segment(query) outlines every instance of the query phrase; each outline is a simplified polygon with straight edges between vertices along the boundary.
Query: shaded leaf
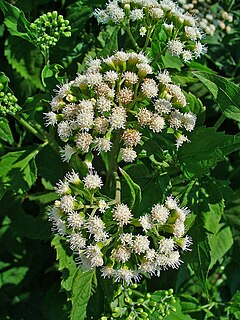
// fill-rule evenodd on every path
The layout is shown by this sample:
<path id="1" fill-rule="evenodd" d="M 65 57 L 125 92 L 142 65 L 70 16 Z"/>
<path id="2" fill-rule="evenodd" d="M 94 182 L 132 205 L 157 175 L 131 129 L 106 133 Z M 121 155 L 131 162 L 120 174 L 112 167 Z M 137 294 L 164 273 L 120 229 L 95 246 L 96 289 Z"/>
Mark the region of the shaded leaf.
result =
<path id="1" fill-rule="evenodd" d="M 1 139 L 6 142 L 8 142 L 11 146 L 14 142 L 14 141 L 11 130 L 9 126 L 8 120 L 5 118 L 0 118 L 0 139 Z"/>
<path id="2" fill-rule="evenodd" d="M 240 91 L 240 87 L 236 85 L 227 79 L 223 77 L 214 74 L 199 72 L 195 72 L 195 74 L 198 78 L 206 87 L 213 96 L 215 100 L 219 105 L 224 115 L 228 118 L 238 121 L 240 121 L 240 104 L 239 99 Z"/>
<path id="3" fill-rule="evenodd" d="M 70 319 L 73 320 L 85 320 L 86 318 L 86 310 L 87 306 L 91 293 L 92 282 L 93 276 L 95 271 L 91 270 L 83 272 L 79 269 L 78 269 L 75 274 L 73 279 L 72 292 L 72 307 Z"/>
<path id="4" fill-rule="evenodd" d="M 221 262 L 222 259 L 225 254 L 229 251 L 233 244 L 233 240 L 232 233 L 230 227 L 229 227 L 222 224 L 218 225 L 218 230 L 213 236 L 209 236 L 209 241 L 211 249 L 211 268 L 217 261 Z"/>
<path id="5" fill-rule="evenodd" d="M 27 190 L 29 190 L 31 186 L 35 183 L 37 176 L 37 170 L 35 162 L 35 157 L 40 152 L 41 146 L 38 148 L 30 148 L 23 150 L 9 153 L 3 156 L 0 163 L 1 168 L 0 175 L 0 183 L 1 189 L 5 191 L 10 190 L 17 193 L 22 193 Z"/>
<path id="6" fill-rule="evenodd" d="M 30 32 L 29 28 L 30 24 L 28 20 L 25 17 L 24 13 L 16 7 L 2 0 L 0 0 L 0 8 L 3 12 L 5 18 L 4 22 L 8 29 L 11 34 L 22 38 L 31 42 Z"/>
<path id="7" fill-rule="evenodd" d="M 131 196 L 130 203 L 130 208 L 132 208 L 133 207 L 135 203 L 140 203 L 142 199 L 141 193 L 141 189 L 139 185 L 135 183 L 132 179 L 128 174 L 127 172 L 120 168 L 119 169 L 121 173 L 128 185 L 130 189 Z"/>
<path id="8" fill-rule="evenodd" d="M 240 136 L 227 135 L 223 132 L 216 132 L 216 129 L 212 127 L 213 128 L 197 127 L 189 136 L 191 143 L 183 145 L 178 152 L 178 157 L 180 164 L 180 166 L 184 173 L 188 177 L 200 177 L 205 174 L 209 174 L 210 168 L 214 168 L 216 164 L 220 161 L 224 160 L 227 155 L 235 151 L 240 149 Z"/>
<path id="9" fill-rule="evenodd" d="M 14 69 L 25 79 L 29 81 L 31 87 L 35 87 L 39 89 L 44 89 L 41 82 L 40 75 L 43 63 L 43 58 L 41 52 L 30 43 L 23 40 L 17 37 L 9 36 L 6 42 L 5 41 L 5 46 L 4 53 L 9 63 L 12 67 Z"/>

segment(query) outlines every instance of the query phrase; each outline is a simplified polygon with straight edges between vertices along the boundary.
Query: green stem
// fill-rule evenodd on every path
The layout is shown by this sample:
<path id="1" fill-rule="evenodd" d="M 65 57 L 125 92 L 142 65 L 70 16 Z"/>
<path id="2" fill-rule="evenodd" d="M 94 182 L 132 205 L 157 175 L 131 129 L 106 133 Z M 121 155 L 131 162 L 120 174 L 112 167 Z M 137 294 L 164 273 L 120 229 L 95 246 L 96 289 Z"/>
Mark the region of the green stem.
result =
<path id="1" fill-rule="evenodd" d="M 114 172 L 113 174 L 115 179 L 116 185 L 115 199 L 115 203 L 117 204 L 121 204 L 121 184 L 120 179 L 117 173 L 118 172 Z"/>
<path id="2" fill-rule="evenodd" d="M 149 43 L 150 40 L 153 32 L 155 28 L 155 25 L 153 26 L 148 30 L 146 40 L 143 48 L 142 51 L 145 52 Z"/>
<path id="3" fill-rule="evenodd" d="M 155 58 L 151 63 L 152 64 L 153 64 L 158 61 L 159 58 L 166 52 L 167 48 L 165 47 Z"/>
<path id="4" fill-rule="evenodd" d="M 218 119 L 214 125 L 214 127 L 217 131 L 218 130 L 222 123 L 225 121 L 226 117 L 224 114 L 222 114 L 219 119 Z"/>
<path id="5" fill-rule="evenodd" d="M 50 134 L 46 131 L 37 123 L 33 124 L 27 121 L 19 115 L 15 114 L 14 117 L 16 120 L 30 132 L 44 142 L 48 142 L 48 143 L 58 154 L 59 150 L 59 147 L 57 143 L 53 137 L 53 134 Z"/>
<path id="6" fill-rule="evenodd" d="M 124 27 L 127 32 L 129 37 L 133 44 L 136 49 L 137 50 L 139 51 L 140 49 L 135 39 L 132 34 L 129 26 L 124 26 Z"/>
<path id="7" fill-rule="evenodd" d="M 111 188 L 113 177 L 113 173 L 116 172 L 117 172 L 118 165 L 117 164 L 117 159 L 119 150 L 119 146 L 121 138 L 121 130 L 118 130 L 116 135 L 115 140 L 113 144 L 111 154 L 109 167 L 109 171 L 107 177 L 106 184 L 108 188 Z"/>
<path id="8" fill-rule="evenodd" d="M 14 117 L 17 121 L 27 129 L 34 135 L 40 139 L 41 140 L 45 142 L 46 140 L 44 136 L 40 133 L 39 132 L 36 128 L 34 128 L 31 124 L 21 117 L 19 115 L 15 114 Z"/>

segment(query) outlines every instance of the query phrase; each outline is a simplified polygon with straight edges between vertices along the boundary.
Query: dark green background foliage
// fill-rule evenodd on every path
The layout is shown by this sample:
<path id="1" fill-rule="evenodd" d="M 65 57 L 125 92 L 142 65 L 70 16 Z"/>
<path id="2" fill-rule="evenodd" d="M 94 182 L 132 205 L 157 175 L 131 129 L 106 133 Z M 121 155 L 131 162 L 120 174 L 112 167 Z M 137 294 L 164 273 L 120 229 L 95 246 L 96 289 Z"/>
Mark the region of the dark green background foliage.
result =
<path id="1" fill-rule="evenodd" d="M 62 79 L 73 79 L 84 67 L 86 57 L 105 56 L 124 46 L 126 40 L 117 27 L 109 26 L 105 29 L 98 25 L 92 13 L 94 8 L 103 6 L 105 1 L 45 0 L 19 0 L 4 1 L 0 0 L 1 17 L 0 36 L 1 51 L 0 67 L 2 84 L 9 87 L 18 99 L 25 125 L 15 117 L 0 117 L 0 209 L 1 226 L 0 231 L 0 319 L 23 320 L 74 320 L 87 319 L 100 319 L 101 315 L 109 313 L 112 294 L 112 285 L 108 282 L 97 283 L 97 279 L 93 272 L 82 273 L 76 266 L 71 254 L 58 237 L 51 243 L 52 235 L 45 208 L 55 200 L 54 185 L 68 171 L 68 166 L 61 161 L 55 142 L 44 144 L 44 137 L 52 138 L 55 133 L 44 128 L 43 112 L 48 112 L 52 91 Z M 239 24 L 235 22 L 236 28 L 222 39 L 208 37 L 204 41 L 210 45 L 207 57 L 185 66 L 177 59 L 164 58 L 162 62 L 166 68 L 171 66 L 175 79 L 188 93 L 187 98 L 192 110 L 200 110 L 197 128 L 190 135 L 191 143 L 185 145 L 177 152 L 163 153 L 169 146 L 154 133 L 151 143 L 147 139 L 141 147 L 144 151 L 139 162 L 124 167 L 123 178 L 123 188 L 129 195 L 134 214 L 140 216 L 170 190 L 179 197 L 182 203 L 190 208 L 192 213 L 188 218 L 189 233 L 193 239 L 192 252 L 183 255 L 184 263 L 178 271 L 162 272 L 161 277 L 146 281 L 148 291 L 174 289 L 177 312 L 165 318 L 169 320 L 206 319 L 240 319 L 240 263 L 239 259 L 240 241 L 240 187 L 239 183 L 240 163 L 240 137 L 239 133 L 240 109 L 239 67 L 240 63 L 239 43 L 240 39 Z M 70 21 L 73 35 L 69 38 L 62 38 L 50 52 L 50 65 L 45 66 L 42 54 L 34 44 L 29 24 L 42 14 L 54 10 Z M 237 1 L 225 1 L 221 4 L 231 12 L 239 23 L 240 7 Z M 26 123 L 38 123 L 36 134 L 27 130 Z M 153 44 L 150 53 L 154 56 L 157 47 Z M 106 295 L 110 301 L 103 300 Z"/>

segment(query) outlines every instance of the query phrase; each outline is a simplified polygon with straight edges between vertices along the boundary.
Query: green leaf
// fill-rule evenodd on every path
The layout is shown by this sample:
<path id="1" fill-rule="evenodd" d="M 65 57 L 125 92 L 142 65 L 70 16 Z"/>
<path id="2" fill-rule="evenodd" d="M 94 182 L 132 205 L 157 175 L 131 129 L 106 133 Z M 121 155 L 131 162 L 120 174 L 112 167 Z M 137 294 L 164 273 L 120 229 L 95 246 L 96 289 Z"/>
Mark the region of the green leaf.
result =
<path id="1" fill-rule="evenodd" d="M 107 26 L 106 29 L 106 31 L 102 31 L 99 35 L 98 38 L 99 41 L 103 47 L 103 48 L 100 53 L 101 53 L 101 56 L 106 57 L 106 56 L 111 54 L 116 50 L 118 50 L 118 35 L 120 28 L 119 26 Z"/>
<path id="2" fill-rule="evenodd" d="M 0 283 L 0 287 L 7 284 L 14 284 L 15 286 L 19 284 L 24 278 L 29 269 L 29 268 L 25 266 L 20 266 L 22 267 L 17 267 L 11 268 L 3 272 L 1 271 Z"/>
<path id="3" fill-rule="evenodd" d="M 38 174 L 53 185 L 55 185 L 57 181 L 63 177 L 67 171 L 68 169 L 66 163 L 62 162 L 60 157 L 58 153 L 55 152 L 52 148 L 47 145 L 40 151 L 36 158 L 36 163 L 38 171 Z"/>
<path id="4" fill-rule="evenodd" d="M 43 89 L 41 81 L 40 75 L 42 68 L 43 62 L 43 58 L 41 52 L 30 43 L 22 40 L 22 39 L 17 37 L 9 36 L 5 43 L 4 53 L 9 63 L 24 79 L 28 81 L 33 89 Z"/>
<path id="5" fill-rule="evenodd" d="M 165 55 L 161 57 L 164 65 L 164 68 L 174 68 L 178 70 L 179 71 L 181 71 L 181 69 L 184 65 L 179 57 L 175 56 L 173 56 L 167 51 Z"/>
<path id="6" fill-rule="evenodd" d="M 127 172 L 120 168 L 119 169 L 121 173 L 128 185 L 130 189 L 131 196 L 130 203 L 130 208 L 132 208 L 133 207 L 135 203 L 140 203 L 142 199 L 141 193 L 141 189 L 139 185 L 135 183 L 132 179 L 128 174 Z"/>
<path id="7" fill-rule="evenodd" d="M 59 261 L 59 270 L 62 271 L 62 279 L 61 286 L 67 291 L 71 291 L 72 286 L 73 278 L 76 272 L 77 268 L 76 264 L 73 258 L 72 251 L 68 248 L 67 248 L 65 243 L 60 236 L 55 236 L 51 243 L 51 245 L 55 248 L 57 255 L 56 259 Z"/>
<path id="8" fill-rule="evenodd" d="M 44 87 L 53 88 L 54 88 L 59 81 L 60 79 L 60 82 L 62 78 L 58 76 L 61 69 L 64 67 L 59 64 L 54 64 L 50 65 L 45 65 L 41 73 L 41 79 Z"/>
<path id="9" fill-rule="evenodd" d="M 1 139 L 6 142 L 8 142 L 11 146 L 14 142 L 14 141 L 11 130 L 9 126 L 8 120 L 5 118 L 0 118 L 0 139 Z"/>
<path id="10" fill-rule="evenodd" d="M 200 72 L 195 72 L 195 74 L 198 78 L 206 87 L 212 94 L 215 100 L 219 105 L 224 115 L 228 118 L 238 121 L 240 121 L 240 104 L 239 100 L 240 92 L 240 87 L 231 82 L 225 78 L 217 75 L 208 73 Z"/>
<path id="11" fill-rule="evenodd" d="M 11 190 L 15 193 L 22 193 L 29 189 L 35 183 L 37 176 L 37 170 L 35 162 L 35 157 L 40 152 L 41 146 L 38 148 L 30 148 L 23 150 L 9 153 L 3 156 L 0 163 L 1 168 L 0 175 L 0 186 L 3 191 L 2 196 L 7 190 Z"/>
<path id="12" fill-rule="evenodd" d="M 191 192 L 187 191 L 188 205 L 192 212 L 195 216 L 195 222 L 193 226 L 188 233 L 192 238 L 193 242 L 191 255 L 186 255 L 185 259 L 186 259 L 194 272 L 199 279 L 206 293 L 207 293 L 206 279 L 209 271 L 210 263 L 210 248 L 208 238 L 208 231 L 205 225 L 205 219 L 204 210 L 206 210 L 206 196 L 204 192 L 198 182 L 196 181 L 190 191 Z"/>
<path id="13" fill-rule="evenodd" d="M 52 242 L 52 246 L 53 245 L 57 251 L 57 260 L 59 260 L 59 268 L 63 273 L 62 287 L 67 291 L 71 292 L 71 297 L 72 307 L 70 319 L 73 320 L 84 320 L 86 317 L 86 310 L 87 306 L 91 293 L 92 281 L 95 271 L 91 270 L 83 272 L 79 267 L 77 267 L 75 262 L 73 259 L 73 255 L 70 249 L 66 247 L 65 243 L 60 236 L 55 236 Z"/>
<path id="14" fill-rule="evenodd" d="M 2 72 L 0 72 L 0 85 L 1 83 L 2 87 L 5 87 L 8 82 L 10 81 L 8 77 Z"/>
<path id="15" fill-rule="evenodd" d="M 84 272 L 83 272 L 79 269 L 78 269 L 75 274 L 73 279 L 72 292 L 72 307 L 70 319 L 73 320 L 85 320 L 86 318 L 86 310 L 87 306 L 91 293 L 92 282 L 93 276 L 95 271 L 91 270 Z"/>
<path id="16" fill-rule="evenodd" d="M 233 240 L 232 233 L 230 227 L 221 224 L 219 225 L 218 226 L 218 232 L 215 234 L 211 236 L 211 234 L 209 237 L 209 241 L 211 249 L 211 264 L 210 269 L 218 260 L 220 263 L 223 257 L 231 248 L 233 244 Z"/>
<path id="17" fill-rule="evenodd" d="M 173 305 L 176 309 L 176 311 L 171 311 L 169 316 L 165 316 L 164 319 L 165 320 L 192 320 L 194 319 L 190 317 L 190 316 L 185 313 L 183 313 L 182 308 L 180 302 L 180 300 L 177 300 L 175 304 Z"/>
<path id="18" fill-rule="evenodd" d="M 234 295 L 231 301 L 231 305 L 226 307 L 228 314 L 229 317 L 231 315 L 235 317 L 234 318 L 230 317 L 227 319 L 235 319 L 239 320 L 240 318 L 240 291 L 237 291 Z"/>
<path id="19" fill-rule="evenodd" d="M 187 177 L 200 177 L 205 174 L 209 174 L 210 168 L 214 168 L 218 162 L 224 160 L 227 155 L 235 151 L 240 149 L 240 136 L 227 135 L 223 132 L 216 132 L 216 128 L 197 127 L 189 136 L 190 141 L 191 139 L 191 143 L 183 145 L 178 152 L 178 157 L 180 164 L 181 169 Z"/>
<path id="20" fill-rule="evenodd" d="M 4 16 L 4 22 L 7 27 L 9 31 L 12 35 L 20 37 L 31 42 L 31 36 L 30 38 L 31 33 L 29 29 L 30 24 L 28 20 L 25 17 L 24 13 L 16 7 L 2 0 L 0 0 L 0 8 L 3 12 Z"/>

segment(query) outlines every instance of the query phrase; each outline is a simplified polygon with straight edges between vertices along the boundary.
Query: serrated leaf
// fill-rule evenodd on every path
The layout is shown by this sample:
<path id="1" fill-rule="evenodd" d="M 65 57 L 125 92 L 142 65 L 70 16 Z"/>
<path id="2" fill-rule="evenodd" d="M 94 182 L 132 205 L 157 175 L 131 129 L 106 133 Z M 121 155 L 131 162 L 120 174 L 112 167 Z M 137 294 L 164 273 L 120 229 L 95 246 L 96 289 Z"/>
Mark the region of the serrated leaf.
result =
<path id="1" fill-rule="evenodd" d="M 134 205 L 136 202 L 136 204 L 141 202 L 142 198 L 141 193 L 141 189 L 139 185 L 135 183 L 132 179 L 128 174 L 127 172 L 120 168 L 119 169 L 123 177 L 127 183 L 130 189 L 131 197 L 129 206 L 130 206 L 131 209 Z"/>
<path id="2" fill-rule="evenodd" d="M 9 126 L 8 120 L 5 118 L 0 118 L 0 139 L 1 139 L 6 142 L 8 142 L 11 146 L 14 142 L 14 141 L 11 130 Z"/>
<path id="3" fill-rule="evenodd" d="M 240 87 L 236 85 L 227 79 L 223 77 L 217 75 L 204 72 L 196 72 L 194 73 L 201 82 L 205 85 L 208 90 L 212 93 L 215 100 L 219 105 L 224 115 L 228 118 L 238 121 L 240 121 L 240 104 L 239 100 L 240 92 Z"/>
<path id="4" fill-rule="evenodd" d="M 41 147 L 37 148 L 30 148 L 23 150 L 9 153 L 3 156 L 0 163 L 1 168 L 0 175 L 0 183 L 1 189 L 5 191 L 10 190 L 17 193 L 22 193 L 27 190 L 29 190 L 31 186 L 35 183 L 37 176 L 37 170 L 35 162 L 35 158 L 39 151 L 40 151 Z"/>
<path id="5" fill-rule="evenodd" d="M 73 279 L 72 292 L 72 308 L 70 318 L 72 320 L 85 320 L 86 318 L 86 310 L 87 306 L 91 293 L 92 282 L 93 276 L 95 271 L 91 270 L 84 272 L 83 272 L 79 269 L 78 269 L 75 274 Z"/>
<path id="6" fill-rule="evenodd" d="M 191 209 L 191 213 L 195 215 L 195 222 L 193 226 L 188 233 L 192 238 L 193 242 L 191 255 L 186 255 L 186 259 L 194 272 L 201 282 L 204 289 L 207 293 L 206 279 L 209 271 L 210 263 L 210 248 L 208 238 L 208 232 L 205 226 L 205 219 L 204 212 L 206 204 L 206 199 L 204 202 L 204 193 L 201 187 L 198 182 L 195 182 L 193 187 L 191 188 L 190 192 L 187 193 L 188 205 Z"/>
<path id="7" fill-rule="evenodd" d="M 71 291 L 73 278 L 77 269 L 77 267 L 75 261 L 74 261 L 72 253 L 70 249 L 66 247 L 65 243 L 60 236 L 55 236 L 52 241 L 51 244 L 55 248 L 57 255 L 56 259 L 59 261 L 59 270 L 62 271 L 62 280 L 61 285 L 65 290 L 69 292 Z"/>
<path id="8" fill-rule="evenodd" d="M 221 262 L 221 260 L 226 253 L 230 250 L 233 244 L 233 240 L 232 233 L 230 227 L 229 227 L 222 224 L 218 225 L 218 230 L 213 236 L 209 235 L 209 242 L 211 249 L 211 262 L 210 269 L 217 261 Z"/>
<path id="9" fill-rule="evenodd" d="M 16 7 L 2 0 L 0 0 L 0 8 L 3 12 L 4 16 L 4 22 L 7 27 L 9 31 L 12 35 L 20 37 L 31 42 L 31 38 L 30 35 L 31 33 L 29 29 L 30 24 L 28 20 L 26 18 L 23 12 Z"/>
<path id="10" fill-rule="evenodd" d="M 191 143 L 183 145 L 178 152 L 178 157 L 180 164 L 180 166 L 184 173 L 188 177 L 200 177 L 205 174 L 209 174 L 210 168 L 214 168 L 218 162 L 224 160 L 227 155 L 235 151 L 240 149 L 240 136 L 227 135 L 223 132 L 216 132 L 216 128 L 197 127 L 189 136 Z"/>
<path id="11" fill-rule="evenodd" d="M 23 40 L 17 37 L 9 36 L 5 43 L 4 53 L 9 63 L 24 79 L 29 81 L 31 87 L 39 89 L 43 89 L 40 77 L 40 73 L 42 68 L 43 62 L 43 58 L 41 52 L 30 43 Z"/>
<path id="12" fill-rule="evenodd" d="M 71 292 L 71 296 L 72 308 L 70 318 L 72 320 L 86 320 L 86 310 L 87 306 L 91 293 L 92 281 L 95 271 L 91 270 L 83 272 L 80 268 L 76 266 L 72 253 L 69 248 L 66 247 L 64 241 L 62 241 L 60 236 L 55 236 L 52 242 L 52 244 L 55 248 L 57 252 L 57 260 L 59 260 L 59 268 L 63 273 L 62 287 L 67 291 Z"/>

